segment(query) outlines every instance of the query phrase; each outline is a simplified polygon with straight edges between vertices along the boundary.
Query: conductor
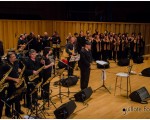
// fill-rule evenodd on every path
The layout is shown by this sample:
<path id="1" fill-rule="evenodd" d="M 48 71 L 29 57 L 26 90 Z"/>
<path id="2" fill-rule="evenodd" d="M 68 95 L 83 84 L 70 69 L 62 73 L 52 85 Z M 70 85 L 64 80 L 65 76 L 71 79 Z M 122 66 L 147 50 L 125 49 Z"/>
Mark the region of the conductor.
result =
<path id="1" fill-rule="evenodd" d="M 86 41 L 85 46 L 81 49 L 80 56 L 79 64 L 80 72 L 81 79 L 80 80 L 80 86 L 81 90 L 82 90 L 88 87 L 89 80 L 90 74 L 90 64 L 92 61 L 91 47 L 91 43 L 88 41 Z"/>

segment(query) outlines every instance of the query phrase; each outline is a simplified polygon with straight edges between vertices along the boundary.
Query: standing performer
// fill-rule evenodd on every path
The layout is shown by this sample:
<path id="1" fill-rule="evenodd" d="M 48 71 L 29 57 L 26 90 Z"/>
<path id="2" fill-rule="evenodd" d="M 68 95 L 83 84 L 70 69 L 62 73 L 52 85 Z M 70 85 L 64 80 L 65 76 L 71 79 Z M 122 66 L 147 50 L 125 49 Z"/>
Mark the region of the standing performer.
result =
<path id="1" fill-rule="evenodd" d="M 40 81 L 41 76 L 39 74 L 43 68 L 44 67 L 40 67 L 43 66 L 40 62 L 40 61 L 36 59 L 37 54 L 35 50 L 33 49 L 32 48 L 29 52 L 29 57 L 30 57 L 28 61 L 26 61 L 25 66 L 26 64 L 25 74 L 25 78 L 27 85 L 27 107 L 30 108 L 32 103 L 34 104 L 37 99 L 38 95 L 37 96 L 37 91 L 30 96 L 31 92 L 35 89 L 36 83 L 37 85 Z M 36 77 L 33 77 L 33 79 L 29 79 L 30 75 L 31 77 L 32 75 Z"/>
<path id="2" fill-rule="evenodd" d="M 75 41 L 76 40 L 75 37 L 71 37 L 70 40 L 70 42 L 66 45 L 65 50 L 68 55 L 67 58 L 69 67 L 68 68 L 68 76 L 72 76 L 73 74 L 73 70 L 75 66 L 75 63 L 77 62 L 69 62 L 69 61 L 71 57 L 72 56 L 76 55 L 77 51 L 76 52 L 76 48 L 75 44 L 76 46 Z"/>
<path id="3" fill-rule="evenodd" d="M 52 42 L 53 46 L 52 44 L 53 48 L 53 51 L 55 59 L 56 57 L 56 55 L 59 60 L 60 56 L 59 54 L 60 50 L 60 46 L 61 40 L 58 33 L 55 31 L 52 37 Z"/>
<path id="4" fill-rule="evenodd" d="M 77 39 L 77 50 L 79 54 L 82 48 L 83 47 L 84 47 L 86 41 L 83 31 L 81 30 L 78 38 Z"/>
<path id="5" fill-rule="evenodd" d="M 82 90 L 88 87 L 89 80 L 90 74 L 90 64 L 92 61 L 91 47 L 91 43 L 88 41 L 86 41 L 85 46 L 85 47 L 81 49 L 80 56 L 79 65 L 81 78 L 80 81 L 80 86 L 81 90 Z"/>
<path id="6" fill-rule="evenodd" d="M 36 49 L 37 53 L 40 53 L 43 48 L 43 44 L 42 39 L 40 35 L 37 35 L 37 48 Z"/>
<path id="7" fill-rule="evenodd" d="M 14 94 L 17 89 L 15 86 L 15 83 L 19 83 L 20 81 L 18 72 L 19 74 L 21 71 L 20 67 L 19 69 L 19 64 L 16 60 L 16 56 L 14 52 L 8 52 L 7 56 L 8 64 L 5 65 L 7 66 L 4 66 L 3 70 L 5 71 L 7 70 L 8 72 L 8 68 L 9 70 L 11 65 L 12 69 L 12 70 L 6 79 L 9 84 L 9 86 L 7 90 L 7 100 L 8 98 L 7 104 L 10 106 L 12 106 L 14 102 L 15 104 L 15 110 L 19 113 L 21 114 L 25 114 L 23 113 L 25 112 L 21 111 L 20 98 L 20 96 L 15 97 L 14 99 L 10 100 L 8 99 Z M 12 117 L 12 115 L 10 111 L 10 107 L 9 108 L 6 104 L 5 115 L 8 117 Z M 19 116 L 17 113 L 17 117 L 19 117 Z"/>
<path id="8" fill-rule="evenodd" d="M 50 47 L 50 37 L 49 37 L 47 32 L 44 32 L 44 35 L 42 40 L 43 42 L 43 51 L 45 47 Z"/>

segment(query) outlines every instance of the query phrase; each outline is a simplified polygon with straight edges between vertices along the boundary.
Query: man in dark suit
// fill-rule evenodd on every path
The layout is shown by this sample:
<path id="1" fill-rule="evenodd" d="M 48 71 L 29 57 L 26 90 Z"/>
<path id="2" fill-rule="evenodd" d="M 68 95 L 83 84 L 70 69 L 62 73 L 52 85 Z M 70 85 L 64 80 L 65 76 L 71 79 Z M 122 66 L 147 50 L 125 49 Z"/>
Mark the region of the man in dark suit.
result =
<path id="1" fill-rule="evenodd" d="M 80 54 L 79 67 L 81 72 L 80 73 L 81 78 L 80 81 L 80 86 L 81 90 L 82 90 L 88 87 L 89 80 L 90 74 L 90 64 L 92 61 L 91 47 L 91 43 L 88 41 L 86 41 L 85 44 L 85 46 L 81 49 Z"/>

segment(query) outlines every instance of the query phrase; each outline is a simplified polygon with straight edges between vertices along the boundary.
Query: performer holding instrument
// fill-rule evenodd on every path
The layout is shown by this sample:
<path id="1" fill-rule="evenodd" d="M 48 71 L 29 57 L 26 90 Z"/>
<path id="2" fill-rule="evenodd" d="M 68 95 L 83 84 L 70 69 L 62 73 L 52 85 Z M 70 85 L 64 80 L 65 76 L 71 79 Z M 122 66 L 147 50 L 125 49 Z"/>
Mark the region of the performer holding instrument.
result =
<path id="1" fill-rule="evenodd" d="M 0 62 L 0 72 L 1 70 L 0 75 L 0 97 L 1 95 L 0 100 L 0 118 L 1 120 L 3 109 L 4 103 L 5 102 L 1 101 L 6 99 L 6 93 L 5 95 L 6 89 L 4 88 L 6 88 L 10 85 L 7 83 L 5 83 L 6 79 L 12 70 L 12 67 L 10 67 L 10 68 L 5 74 L 2 72 L 4 65 L 4 63 Z"/>
<path id="2" fill-rule="evenodd" d="M 36 103 L 35 102 L 37 98 L 37 91 L 30 96 L 31 92 L 35 89 L 35 87 L 41 80 L 40 81 L 41 76 L 40 72 L 43 70 L 44 66 L 43 63 L 42 65 L 40 60 L 39 62 L 36 58 L 37 54 L 35 50 L 33 49 L 32 48 L 29 52 L 29 60 L 25 63 L 26 67 L 25 72 L 25 78 L 27 85 L 27 107 L 30 108 L 32 103 Z"/>
<path id="3" fill-rule="evenodd" d="M 68 76 L 72 76 L 73 74 L 73 70 L 75 66 L 75 62 L 69 62 L 69 61 L 71 57 L 71 56 L 75 56 L 77 53 L 76 47 L 75 44 L 75 39 L 76 41 L 75 37 L 71 37 L 70 39 L 70 43 L 69 41 L 65 47 L 65 49 L 63 53 L 63 56 L 67 58 L 69 67 L 68 68 Z"/>
<path id="4" fill-rule="evenodd" d="M 51 62 L 49 58 L 49 54 L 51 54 L 50 49 L 50 47 L 45 47 L 43 52 L 43 56 L 45 61 L 45 67 L 44 67 L 42 76 L 43 80 L 42 85 L 51 77 L 52 66 L 54 65 L 54 62 Z M 42 93 L 41 91 L 42 95 L 41 95 L 44 100 L 48 101 L 49 97 L 49 92 L 50 88 L 49 90 L 50 82 L 49 82 L 43 86 L 42 87 Z"/>
<path id="5" fill-rule="evenodd" d="M 7 83 L 8 81 L 9 86 L 7 90 L 7 104 L 10 106 L 14 105 L 12 104 L 15 103 L 15 110 L 19 113 L 22 114 L 23 114 L 23 111 L 21 111 L 20 98 L 20 96 L 15 97 L 12 99 L 10 99 L 16 91 L 18 89 L 15 86 L 16 83 L 20 83 L 21 79 L 19 79 L 19 73 L 21 73 L 21 69 L 19 68 L 19 64 L 17 60 L 16 62 L 16 56 L 14 52 L 8 52 L 7 57 L 8 64 L 6 64 L 3 68 L 3 70 L 4 72 L 10 70 L 12 67 L 12 69 L 7 78 L 6 79 Z M 12 115 L 10 111 L 10 107 L 9 107 L 6 105 L 5 113 L 7 117 L 12 117 Z M 19 117 L 19 116 L 17 113 L 17 117 Z"/>

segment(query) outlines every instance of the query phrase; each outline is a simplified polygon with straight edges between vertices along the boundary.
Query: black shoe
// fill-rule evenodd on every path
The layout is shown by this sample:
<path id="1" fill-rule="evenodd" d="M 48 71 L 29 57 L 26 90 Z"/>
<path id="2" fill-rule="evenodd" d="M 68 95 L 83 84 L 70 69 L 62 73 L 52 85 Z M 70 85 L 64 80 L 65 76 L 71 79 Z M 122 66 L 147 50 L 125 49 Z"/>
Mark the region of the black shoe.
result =
<path id="1" fill-rule="evenodd" d="M 13 117 L 11 113 L 7 113 L 5 114 L 8 118 L 12 118 Z"/>
<path id="2" fill-rule="evenodd" d="M 21 110 L 17 112 L 20 114 L 24 114 L 25 113 Z"/>

